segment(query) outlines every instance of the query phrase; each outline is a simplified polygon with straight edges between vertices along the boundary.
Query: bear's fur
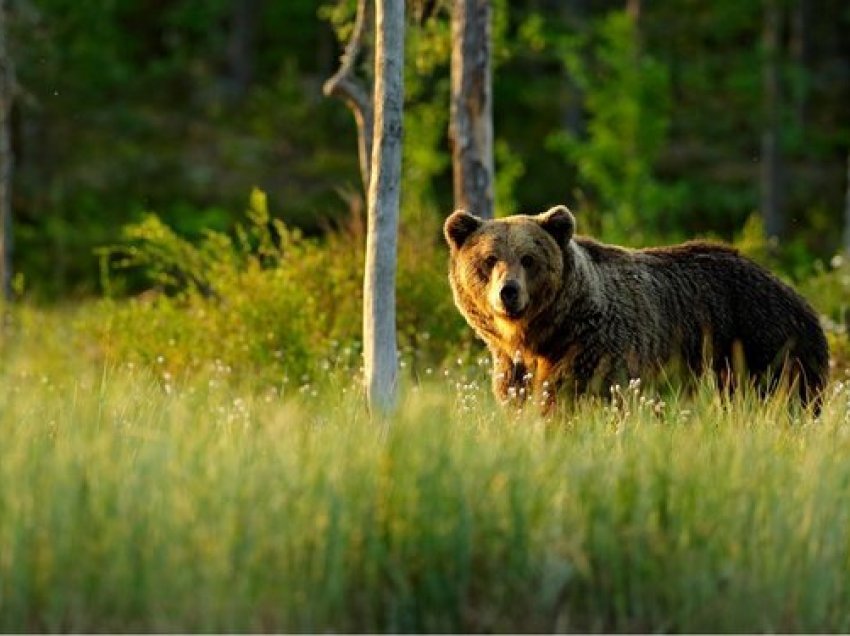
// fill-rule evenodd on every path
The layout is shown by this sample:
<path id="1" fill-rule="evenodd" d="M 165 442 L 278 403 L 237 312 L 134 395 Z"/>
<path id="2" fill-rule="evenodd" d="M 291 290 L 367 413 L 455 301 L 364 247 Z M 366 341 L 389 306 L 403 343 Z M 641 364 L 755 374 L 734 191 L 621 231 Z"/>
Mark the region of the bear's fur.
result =
<path id="1" fill-rule="evenodd" d="M 774 390 L 782 374 L 796 382 L 803 404 L 816 401 L 828 377 L 828 347 L 816 313 L 797 293 L 765 269 L 723 245 L 697 241 L 674 246 L 634 250 L 608 245 L 574 235 L 575 219 L 566 207 L 558 206 L 539 216 L 518 215 L 488 222 L 461 211 L 454 212 L 445 222 L 444 233 L 450 249 L 449 279 L 457 307 L 490 350 L 493 358 L 493 390 L 501 401 L 533 395 L 548 411 L 558 390 L 566 394 L 607 393 L 611 385 L 639 377 L 653 377 L 670 365 L 680 365 L 695 377 L 708 365 L 729 388 L 744 367 L 759 387 Z"/>

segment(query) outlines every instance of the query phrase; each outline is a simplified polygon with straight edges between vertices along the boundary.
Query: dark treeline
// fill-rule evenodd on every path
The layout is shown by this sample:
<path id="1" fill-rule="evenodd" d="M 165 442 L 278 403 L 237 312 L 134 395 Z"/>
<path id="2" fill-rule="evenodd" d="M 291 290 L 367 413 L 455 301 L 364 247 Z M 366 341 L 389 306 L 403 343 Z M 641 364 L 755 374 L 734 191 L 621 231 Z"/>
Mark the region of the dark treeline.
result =
<path id="1" fill-rule="evenodd" d="M 576 209 L 583 229 L 632 244 L 667 241 L 708 233 L 732 240 L 752 216 L 763 213 L 769 234 L 776 234 L 787 266 L 805 266 L 813 255 L 826 256 L 840 248 L 850 131 L 850 6 L 845 0 L 668 0 L 664 2 L 563 0 L 493 0 L 494 106 L 497 214 L 541 209 L 562 201 Z M 97 3 L 66 0 L 10 0 L 7 27 L 16 83 L 11 132 L 15 161 L 13 205 L 17 283 L 38 298 L 97 292 L 98 270 L 95 248 L 121 241 L 121 227 L 151 209 L 189 238 L 209 229 L 228 229 L 239 216 L 253 185 L 268 191 L 272 213 L 314 235 L 362 206 L 355 128 L 349 112 L 337 101 L 322 97 L 321 85 L 333 73 L 353 15 L 354 1 L 308 0 L 111 0 Z M 410 2 L 407 57 L 403 219 L 420 214 L 446 215 L 453 207 L 448 127 L 449 1 Z"/>

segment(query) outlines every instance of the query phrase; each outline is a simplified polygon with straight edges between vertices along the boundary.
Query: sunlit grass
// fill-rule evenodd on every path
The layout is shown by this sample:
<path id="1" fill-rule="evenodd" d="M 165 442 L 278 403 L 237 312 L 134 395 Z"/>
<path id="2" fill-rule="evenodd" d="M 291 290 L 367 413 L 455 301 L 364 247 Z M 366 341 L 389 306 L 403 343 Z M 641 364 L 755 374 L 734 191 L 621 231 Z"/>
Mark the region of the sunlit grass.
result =
<path id="1" fill-rule="evenodd" d="M 486 388 L 486 371 L 464 362 L 432 371 L 421 384 L 407 382 L 398 415 L 385 422 L 369 420 L 354 376 L 338 372 L 304 386 L 253 384 L 214 367 L 191 378 L 165 376 L 162 370 L 91 364 L 62 323 L 32 314 L 0 355 L 0 631 L 360 631 L 547 631 L 556 630 L 687 631 L 847 631 L 850 627 L 850 420 L 850 386 L 836 380 L 830 387 L 820 420 L 790 410 L 780 398 L 764 405 L 746 393 L 724 403 L 707 381 L 692 395 L 658 397 L 637 385 L 622 387 L 612 402 L 580 404 L 577 410 L 550 421 L 495 408 Z"/>

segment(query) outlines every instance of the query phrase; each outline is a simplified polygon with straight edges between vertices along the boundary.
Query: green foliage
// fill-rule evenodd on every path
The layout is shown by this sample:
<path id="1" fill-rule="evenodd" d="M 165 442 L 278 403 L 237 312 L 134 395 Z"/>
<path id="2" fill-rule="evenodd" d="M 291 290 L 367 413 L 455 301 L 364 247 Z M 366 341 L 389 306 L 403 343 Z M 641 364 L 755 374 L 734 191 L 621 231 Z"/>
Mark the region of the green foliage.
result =
<path id="1" fill-rule="evenodd" d="M 682 189 L 662 182 L 655 174 L 654 166 L 667 141 L 670 118 L 669 74 L 665 65 L 643 50 L 634 21 L 625 11 L 615 11 L 601 19 L 595 27 L 590 39 L 578 36 L 563 40 L 563 62 L 570 76 L 584 94 L 589 120 L 586 140 L 568 131 L 555 132 L 548 141 L 576 165 L 580 182 L 593 200 L 596 213 L 601 216 L 604 236 L 618 242 L 641 244 L 650 236 L 662 235 L 669 226 L 669 215 L 681 203 Z M 587 58 L 588 46 L 592 55 Z"/>
<path id="2" fill-rule="evenodd" d="M 97 335 L 100 357 L 110 364 L 129 361 L 178 376 L 229 367 L 235 375 L 255 374 L 274 384 L 286 378 L 294 382 L 326 373 L 331 366 L 349 372 L 358 370 L 362 303 L 363 236 L 357 225 L 327 235 L 323 241 L 309 239 L 269 215 L 265 194 L 256 189 L 252 194 L 244 225 L 237 226 L 234 236 L 209 230 L 198 244 L 189 242 L 154 215 L 125 229 L 128 244 L 110 249 L 105 255 L 116 271 L 142 272 L 154 288 L 126 301 L 106 300 L 84 326 Z M 419 221 L 412 237 L 405 229 L 400 244 L 397 300 L 400 348 L 415 374 L 454 351 L 467 332 L 452 302 L 445 271 L 445 251 L 435 243 L 440 233 L 435 222 Z M 109 286 L 126 285 L 125 279 L 108 276 Z"/>
<path id="3" fill-rule="evenodd" d="M 504 139 L 497 139 L 494 144 L 495 180 L 495 217 L 502 217 L 517 213 L 520 209 L 516 194 L 516 185 L 526 172 L 526 167 L 518 153 L 514 151 Z"/>
<path id="4" fill-rule="evenodd" d="M 355 0 L 338 0 L 322 4 L 317 11 L 317 17 L 328 22 L 332 26 L 335 35 L 340 43 L 347 43 L 353 31 L 355 17 L 357 4 Z"/>
<path id="5" fill-rule="evenodd" d="M 316 237 L 344 216 L 360 184 L 354 121 L 341 102 L 321 96 L 321 84 L 334 70 L 352 23 L 354 0 L 259 2 L 175 0 L 153 12 L 143 0 L 87 2 L 39 0 L 10 3 L 9 45 L 19 82 L 12 133 L 15 156 L 15 270 L 26 278 L 28 297 L 39 300 L 95 295 L 98 275 L 94 248 L 120 240 L 121 228 L 155 208 L 167 225 L 192 242 L 209 229 L 232 233 L 244 193 L 256 183 L 284 205 L 274 212 L 290 226 Z M 639 24 L 631 26 L 611 4 L 493 0 L 494 121 L 498 213 L 539 211 L 561 201 L 586 210 L 581 227 L 627 242 L 655 243 L 712 232 L 729 240 L 759 205 L 757 184 L 762 91 L 760 37 L 762 6 L 757 0 L 643 2 Z M 804 33 L 796 31 L 795 5 L 781 4 L 788 33 L 781 46 L 783 152 L 788 176 L 785 201 L 790 233 L 779 247 L 779 263 L 794 276 L 811 267 L 812 253 L 824 258 L 838 248 L 837 236 L 825 229 L 840 225 L 849 131 L 845 114 L 850 84 L 833 74 L 844 63 L 849 16 L 842 0 L 823 0 L 818 12 L 808 12 Z M 421 24 L 414 9 L 408 11 L 403 215 L 413 224 L 423 215 L 443 217 L 453 206 L 447 130 L 450 39 L 449 0 L 437 0 L 432 16 Z M 253 28 L 240 29 L 239 10 L 258 6 Z M 244 89 L 235 90 L 239 51 L 249 76 Z M 367 79 L 373 70 L 364 58 L 358 70 Z"/>
<path id="6" fill-rule="evenodd" d="M 775 255 L 778 241 L 767 236 L 762 218 L 756 212 L 749 216 L 739 234 L 735 237 L 734 246 L 741 251 L 744 255 L 765 266 L 775 265 L 775 258 L 771 257 Z"/>
<path id="7" fill-rule="evenodd" d="M 826 265 L 821 261 L 815 261 L 813 273 L 801 281 L 800 289 L 819 311 L 829 340 L 831 357 L 836 368 L 843 368 L 850 363 L 850 293 L 850 263 L 846 254 L 835 254 Z"/>
<path id="8" fill-rule="evenodd" d="M 831 385 L 820 421 L 790 415 L 782 397 L 763 404 L 744 391 L 728 404 L 720 401 L 710 382 L 665 404 L 635 385 L 617 390 L 610 404 L 582 403 L 576 412 L 552 422 L 496 410 L 475 372 L 458 367 L 416 388 L 406 386 L 400 411 L 385 425 L 368 420 L 357 381 L 334 376 L 301 393 L 278 390 L 253 374 L 237 378 L 222 369 L 192 380 L 122 365 L 91 365 L 79 356 L 73 315 L 45 316 L 21 310 L 11 322 L 14 335 L 0 353 L 0 631 L 79 632 L 509 632 L 843 632 L 850 626 L 848 588 L 850 467 L 847 454 L 848 385 L 842 380 Z"/>
<path id="9" fill-rule="evenodd" d="M 827 265 L 820 261 L 815 261 L 814 274 L 802 282 L 802 288 L 807 297 L 831 320 L 838 322 L 846 326 L 850 326 L 850 275 L 850 264 L 846 255 L 840 253 L 833 256 Z"/>
<path id="10" fill-rule="evenodd" d="M 242 97 L 231 95 L 232 70 L 227 52 L 233 37 L 233 14 L 240 2 L 180 0 L 157 12 L 138 0 L 98 3 L 46 0 L 17 4 L 10 26 L 10 38 L 21 90 L 16 111 L 15 209 L 17 249 L 16 268 L 27 275 L 30 293 L 40 298 L 94 292 L 97 270 L 92 251 L 96 246 L 117 241 L 121 226 L 139 219 L 143 209 L 158 209 L 169 224 L 182 229 L 205 223 L 208 209 L 235 210 L 245 191 L 258 182 L 278 200 L 286 200 L 286 222 L 315 234 L 327 220 L 345 213 L 335 189 L 358 180 L 353 128 L 346 114 L 320 95 L 316 79 L 326 64 L 315 53 L 325 37 L 313 0 L 263 3 L 249 57 L 253 82 Z M 235 214 L 215 217 L 212 229 L 226 229 L 236 221 Z M 281 38 L 281 24 L 287 25 L 287 37 Z"/>

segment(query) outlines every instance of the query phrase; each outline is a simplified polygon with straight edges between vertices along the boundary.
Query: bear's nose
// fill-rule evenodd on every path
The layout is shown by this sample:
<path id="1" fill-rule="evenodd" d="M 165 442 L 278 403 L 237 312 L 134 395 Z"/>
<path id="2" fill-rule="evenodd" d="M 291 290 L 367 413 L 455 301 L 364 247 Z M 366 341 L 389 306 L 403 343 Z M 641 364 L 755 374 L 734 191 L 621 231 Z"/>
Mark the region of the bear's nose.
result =
<path id="1" fill-rule="evenodd" d="M 503 303 L 507 307 L 512 307 L 516 305 L 519 297 L 519 285 L 514 281 L 507 281 L 500 291 L 500 297 Z"/>

